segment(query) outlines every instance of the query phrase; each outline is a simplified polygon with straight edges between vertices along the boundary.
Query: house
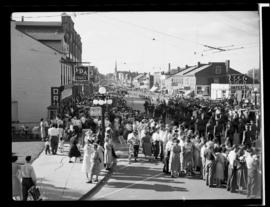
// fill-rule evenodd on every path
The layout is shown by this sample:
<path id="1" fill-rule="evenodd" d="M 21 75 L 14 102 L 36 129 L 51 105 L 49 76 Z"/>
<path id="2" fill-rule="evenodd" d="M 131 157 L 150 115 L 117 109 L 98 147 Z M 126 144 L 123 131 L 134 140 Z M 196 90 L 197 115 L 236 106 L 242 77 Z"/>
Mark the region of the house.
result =
<path id="1" fill-rule="evenodd" d="M 241 87 L 253 87 L 253 79 L 244 74 L 241 73 L 234 69 L 230 68 L 230 61 L 226 60 L 225 62 L 210 62 L 206 64 L 201 64 L 199 61 L 198 64 L 194 66 L 189 66 L 177 73 L 171 76 L 166 78 L 165 81 L 166 88 L 170 94 L 177 93 L 180 91 L 186 93 L 190 91 L 194 91 L 195 95 L 210 96 L 211 92 L 211 84 L 230 84 L 231 95 L 233 94 Z M 254 82 L 258 85 L 258 80 Z"/>

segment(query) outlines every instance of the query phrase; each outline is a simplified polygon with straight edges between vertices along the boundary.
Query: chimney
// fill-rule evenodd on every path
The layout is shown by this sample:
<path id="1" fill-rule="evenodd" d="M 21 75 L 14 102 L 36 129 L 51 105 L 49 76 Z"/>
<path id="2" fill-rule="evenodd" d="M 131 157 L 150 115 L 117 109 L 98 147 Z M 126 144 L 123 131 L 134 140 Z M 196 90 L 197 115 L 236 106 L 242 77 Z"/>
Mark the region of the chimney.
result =
<path id="1" fill-rule="evenodd" d="M 230 65 L 230 60 L 226 60 L 225 63 L 226 72 L 228 75 L 229 71 Z"/>
<path id="2" fill-rule="evenodd" d="M 201 63 L 199 62 L 197 64 L 199 68 L 201 65 Z"/>
<path id="3" fill-rule="evenodd" d="M 24 16 L 21 17 L 21 22 L 24 22 Z"/>
<path id="4" fill-rule="evenodd" d="M 186 70 L 188 67 L 188 65 L 185 65 Z"/>
<path id="5" fill-rule="evenodd" d="M 168 72 L 169 74 L 171 70 L 171 66 L 169 62 L 168 67 Z"/>

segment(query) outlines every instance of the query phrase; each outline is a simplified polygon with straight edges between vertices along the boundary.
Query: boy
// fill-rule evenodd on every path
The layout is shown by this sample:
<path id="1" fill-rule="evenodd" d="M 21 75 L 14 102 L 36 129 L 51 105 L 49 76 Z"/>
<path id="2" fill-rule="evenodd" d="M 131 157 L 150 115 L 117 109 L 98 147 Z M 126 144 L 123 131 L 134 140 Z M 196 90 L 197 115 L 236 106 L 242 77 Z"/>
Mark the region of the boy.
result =
<path id="1" fill-rule="evenodd" d="M 63 153 L 64 145 L 64 140 L 62 136 L 60 139 L 60 143 L 59 148 L 60 152 Z"/>
<path id="2" fill-rule="evenodd" d="M 48 138 L 46 138 L 45 147 L 45 152 L 46 156 L 48 152 L 50 155 L 50 143 Z"/>

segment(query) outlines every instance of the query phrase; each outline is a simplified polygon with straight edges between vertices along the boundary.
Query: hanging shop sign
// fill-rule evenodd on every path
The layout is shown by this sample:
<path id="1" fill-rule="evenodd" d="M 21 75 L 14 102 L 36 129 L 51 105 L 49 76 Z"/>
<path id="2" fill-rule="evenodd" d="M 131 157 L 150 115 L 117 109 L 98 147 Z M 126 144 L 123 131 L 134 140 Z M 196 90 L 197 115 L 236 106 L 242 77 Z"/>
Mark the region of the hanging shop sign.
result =
<path id="1" fill-rule="evenodd" d="M 89 114 L 90 112 L 90 116 L 102 116 L 102 108 L 100 107 L 90 107 Z"/>
<path id="2" fill-rule="evenodd" d="M 74 83 L 75 85 L 79 84 L 83 84 L 88 83 L 89 79 L 89 67 L 87 66 L 75 66 L 74 71 Z"/>
<path id="3" fill-rule="evenodd" d="M 59 87 L 51 87 L 51 105 L 54 106 L 59 106 L 60 102 L 60 95 L 61 95 Z"/>

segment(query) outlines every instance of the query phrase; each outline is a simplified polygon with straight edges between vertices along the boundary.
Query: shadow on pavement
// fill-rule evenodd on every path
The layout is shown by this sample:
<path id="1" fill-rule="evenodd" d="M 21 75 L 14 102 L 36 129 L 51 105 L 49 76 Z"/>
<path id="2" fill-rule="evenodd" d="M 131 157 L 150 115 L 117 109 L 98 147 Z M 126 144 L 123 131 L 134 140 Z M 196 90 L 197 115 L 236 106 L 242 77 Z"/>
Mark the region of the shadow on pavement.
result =
<path id="1" fill-rule="evenodd" d="M 44 200 L 48 200 L 48 198 L 50 198 L 49 200 L 76 200 L 82 195 L 73 191 L 72 193 L 69 189 L 62 187 L 57 187 L 53 185 L 49 184 L 46 184 L 42 183 L 42 185 L 37 184 L 40 187 L 41 195 L 44 199 Z"/>
<path id="2" fill-rule="evenodd" d="M 132 177 L 128 175 L 129 176 L 118 176 L 117 174 L 113 176 L 113 179 L 120 180 L 138 181 L 140 181 L 144 179 L 145 179 L 145 177 L 139 176 L 132 176 Z M 148 181 L 158 182 L 173 183 L 183 184 L 186 182 L 182 182 L 176 181 L 172 179 L 173 180 L 167 180 L 170 178 L 168 177 L 166 177 L 167 178 L 169 178 L 167 179 L 158 179 L 158 177 L 163 178 L 165 178 L 165 177 L 165 175 L 164 176 L 160 176 L 153 178 L 149 179 Z"/>
<path id="3" fill-rule="evenodd" d="M 126 187 L 130 189 L 135 189 L 152 190 L 165 192 L 180 191 L 189 191 L 185 188 L 179 187 L 174 187 L 167 185 L 160 184 L 156 184 L 150 185 L 152 184 L 146 184 L 138 183 L 131 186 L 130 187 L 130 183 L 120 182 L 111 182 L 107 183 L 108 186 L 114 188 L 124 188 Z"/>

